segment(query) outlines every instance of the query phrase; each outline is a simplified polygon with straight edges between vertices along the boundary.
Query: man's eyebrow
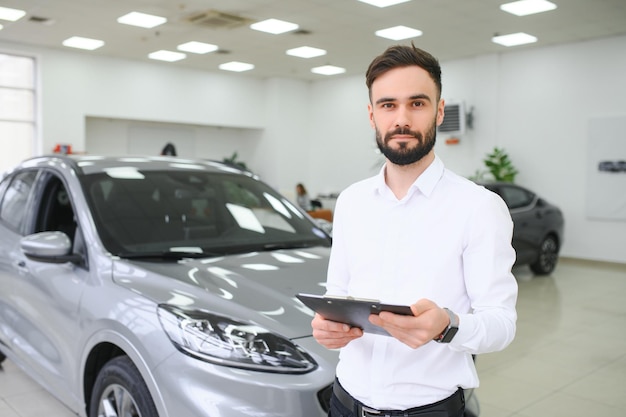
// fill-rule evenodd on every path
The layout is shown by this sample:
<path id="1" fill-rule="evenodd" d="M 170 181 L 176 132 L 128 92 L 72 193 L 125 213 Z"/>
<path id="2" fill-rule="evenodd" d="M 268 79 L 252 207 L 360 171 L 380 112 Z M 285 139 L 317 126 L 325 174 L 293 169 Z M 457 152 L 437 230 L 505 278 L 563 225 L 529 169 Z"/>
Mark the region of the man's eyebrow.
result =
<path id="1" fill-rule="evenodd" d="M 409 98 L 412 100 L 416 100 L 420 99 L 430 101 L 428 102 L 432 101 L 430 97 L 426 94 L 422 94 L 424 93 L 420 94 L 414 95 Z"/>
<path id="2" fill-rule="evenodd" d="M 397 99 L 390 97 L 383 97 L 377 100 L 376 99 L 376 104 L 380 104 L 385 103 L 397 101 Z"/>
<path id="3" fill-rule="evenodd" d="M 420 93 L 422 94 L 419 94 L 413 95 L 409 97 L 409 100 L 426 100 L 429 102 L 433 101 L 429 98 L 431 97 L 426 94 Z M 381 104 L 385 103 L 394 102 L 398 100 L 398 99 L 391 97 L 383 97 L 377 100 L 376 99 L 376 104 Z"/>

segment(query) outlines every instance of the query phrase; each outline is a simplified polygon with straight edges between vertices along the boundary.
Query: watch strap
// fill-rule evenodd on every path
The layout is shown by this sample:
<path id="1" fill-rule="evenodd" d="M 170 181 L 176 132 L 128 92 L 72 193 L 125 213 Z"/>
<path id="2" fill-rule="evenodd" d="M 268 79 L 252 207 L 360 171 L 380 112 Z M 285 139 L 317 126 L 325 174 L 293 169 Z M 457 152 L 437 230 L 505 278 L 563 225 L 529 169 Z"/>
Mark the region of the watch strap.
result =
<path id="1" fill-rule="evenodd" d="M 444 330 L 439 336 L 434 339 L 437 343 L 449 343 L 453 339 L 456 334 L 458 330 L 459 325 L 459 321 L 456 315 L 448 308 L 444 308 L 449 317 L 450 321 L 449 325 Z"/>

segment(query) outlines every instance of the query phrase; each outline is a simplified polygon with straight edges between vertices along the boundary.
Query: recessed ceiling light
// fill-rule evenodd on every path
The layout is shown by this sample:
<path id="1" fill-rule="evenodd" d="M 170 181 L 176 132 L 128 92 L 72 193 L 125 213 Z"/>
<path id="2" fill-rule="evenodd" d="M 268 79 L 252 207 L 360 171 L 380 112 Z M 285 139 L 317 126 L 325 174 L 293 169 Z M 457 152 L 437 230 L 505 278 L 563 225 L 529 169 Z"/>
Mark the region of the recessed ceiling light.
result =
<path id="1" fill-rule="evenodd" d="M 557 5 L 548 1 L 544 0 L 521 0 L 500 5 L 500 9 L 506 12 L 519 16 L 524 16 L 532 14 L 544 12 L 556 9 Z"/>
<path id="2" fill-rule="evenodd" d="M 492 42 L 508 47 L 521 45 L 536 42 L 537 38 L 531 35 L 521 32 L 515 33 L 506 35 L 496 36 L 492 37 Z"/>
<path id="3" fill-rule="evenodd" d="M 377 36 L 393 40 L 401 40 L 420 36 L 424 33 L 422 31 L 404 26 L 396 26 L 376 31 L 375 33 Z"/>
<path id="4" fill-rule="evenodd" d="M 294 30 L 298 29 L 299 25 L 292 23 L 275 19 L 267 19 L 250 25 L 250 28 L 256 30 L 265 32 L 273 34 L 280 34 Z"/>
<path id="5" fill-rule="evenodd" d="M 178 52 L 171 51 L 165 50 L 158 50 L 160 51 L 152 52 L 147 56 L 151 59 L 172 62 L 178 61 L 186 58 L 186 54 Z"/>
<path id="6" fill-rule="evenodd" d="M 411 0 L 359 0 L 359 1 L 378 7 L 382 8 L 402 3 L 410 1 Z"/>
<path id="7" fill-rule="evenodd" d="M 254 69 L 255 66 L 252 64 L 234 61 L 230 61 L 232 62 L 224 63 L 219 65 L 219 69 L 229 71 L 237 72 L 241 72 L 250 70 Z"/>
<path id="8" fill-rule="evenodd" d="M 137 12 L 131 12 L 117 19 L 117 22 L 120 23 L 135 26 L 146 28 L 152 28 L 158 26 L 167 22 L 167 19 L 163 17 Z"/>
<path id="9" fill-rule="evenodd" d="M 0 7 L 0 19 L 3 20 L 12 21 L 16 21 L 23 17 L 26 13 L 25 11 L 17 9 L 2 7 Z"/>
<path id="10" fill-rule="evenodd" d="M 326 66 L 322 66 L 316 67 L 311 69 L 311 72 L 314 73 L 324 75 L 334 75 L 341 74 L 346 72 L 345 68 L 329 65 L 324 65 Z"/>
<path id="11" fill-rule="evenodd" d="M 195 41 L 191 41 L 186 43 L 178 45 L 177 49 L 182 51 L 199 54 L 204 54 L 218 50 L 218 46 L 216 45 L 200 42 Z"/>
<path id="12" fill-rule="evenodd" d="M 311 58 L 326 55 L 327 51 L 322 49 L 311 47 L 305 46 L 300 47 L 287 50 L 286 53 L 288 55 L 304 58 Z"/>
<path id="13" fill-rule="evenodd" d="M 64 46 L 88 50 L 94 50 L 99 48 L 103 46 L 105 42 L 101 40 L 87 38 L 83 37 L 75 36 L 67 39 L 62 42 Z"/>

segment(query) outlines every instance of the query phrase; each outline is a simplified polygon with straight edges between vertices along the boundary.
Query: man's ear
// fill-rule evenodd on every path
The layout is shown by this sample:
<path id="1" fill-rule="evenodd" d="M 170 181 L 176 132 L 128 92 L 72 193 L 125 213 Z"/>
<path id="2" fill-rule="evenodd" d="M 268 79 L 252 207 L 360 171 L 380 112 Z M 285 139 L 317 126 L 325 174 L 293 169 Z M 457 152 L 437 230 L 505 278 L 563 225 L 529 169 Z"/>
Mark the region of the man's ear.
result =
<path id="1" fill-rule="evenodd" d="M 368 107 L 367 105 L 368 111 L 368 115 L 371 127 L 374 129 L 376 128 L 375 125 L 374 119 L 373 110 L 371 103 L 368 103 Z"/>
<path id="2" fill-rule="evenodd" d="M 439 126 L 442 124 L 445 114 L 445 101 L 444 99 L 440 99 L 438 104 L 437 113 L 436 125 Z"/>

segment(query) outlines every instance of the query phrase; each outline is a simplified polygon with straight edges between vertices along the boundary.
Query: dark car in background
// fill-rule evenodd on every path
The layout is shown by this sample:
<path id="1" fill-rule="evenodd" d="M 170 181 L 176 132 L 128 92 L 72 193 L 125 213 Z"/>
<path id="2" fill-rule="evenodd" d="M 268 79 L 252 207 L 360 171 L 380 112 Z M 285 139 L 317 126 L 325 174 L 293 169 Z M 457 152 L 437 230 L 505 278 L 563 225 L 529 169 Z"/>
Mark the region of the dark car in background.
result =
<path id="1" fill-rule="evenodd" d="M 552 204 L 532 191 L 516 184 L 501 182 L 481 183 L 485 187 L 501 196 L 507 205 L 514 223 L 513 244 L 517 254 L 516 265 L 528 265 L 533 272 L 538 275 L 549 275 L 557 265 L 559 254 L 563 241 L 564 219 L 562 212 L 558 207 Z"/>

